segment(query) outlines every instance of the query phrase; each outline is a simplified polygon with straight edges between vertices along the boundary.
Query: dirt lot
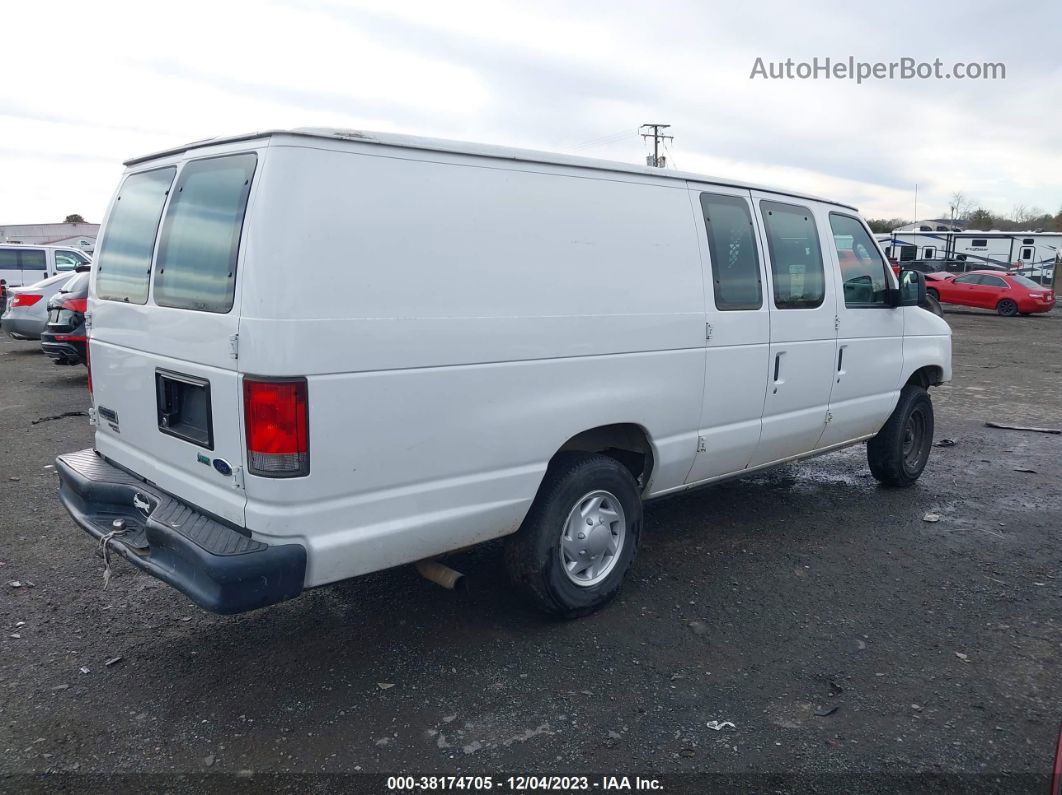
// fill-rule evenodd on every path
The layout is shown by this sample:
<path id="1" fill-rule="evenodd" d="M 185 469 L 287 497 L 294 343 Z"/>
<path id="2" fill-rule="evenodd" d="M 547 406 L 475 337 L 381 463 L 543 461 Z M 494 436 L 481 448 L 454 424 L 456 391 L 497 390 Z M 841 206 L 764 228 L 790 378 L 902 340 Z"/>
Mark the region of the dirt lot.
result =
<path id="1" fill-rule="evenodd" d="M 1062 426 L 1062 317 L 1004 318 L 974 311 L 947 313 L 955 333 L 955 380 L 934 391 L 938 439 L 954 439 L 955 446 L 936 448 L 920 484 L 910 490 L 884 491 L 868 475 L 862 446 L 809 462 L 650 504 L 641 552 L 620 600 L 596 616 L 563 624 L 542 619 L 509 593 L 496 544 L 454 559 L 471 583 L 468 594 L 448 593 L 402 568 L 308 593 L 292 602 L 233 618 L 206 614 L 170 588 L 120 562 L 107 591 L 91 539 L 74 527 L 57 501 L 53 456 L 92 445 L 86 417 L 32 421 L 88 407 L 84 369 L 52 366 L 31 343 L 0 341 L 0 777 L 45 772 L 107 773 L 482 772 L 500 776 L 532 772 L 798 772 L 879 781 L 881 773 L 979 774 L 982 786 L 1045 791 L 1062 711 L 1062 533 L 1060 529 L 1062 437 L 985 428 L 985 420 Z M 735 724 L 716 732 L 705 725 L 714 719 Z"/>

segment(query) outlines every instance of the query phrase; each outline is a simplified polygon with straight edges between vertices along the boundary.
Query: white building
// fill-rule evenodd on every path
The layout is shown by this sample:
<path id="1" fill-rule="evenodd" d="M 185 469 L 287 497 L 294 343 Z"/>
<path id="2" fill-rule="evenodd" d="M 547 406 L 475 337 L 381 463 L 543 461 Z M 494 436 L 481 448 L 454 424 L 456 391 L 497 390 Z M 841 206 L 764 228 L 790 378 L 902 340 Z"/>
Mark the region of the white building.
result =
<path id="1" fill-rule="evenodd" d="M 38 224 L 0 225 L 0 243 L 17 243 L 71 247 L 79 249 L 89 254 L 93 253 L 100 224 L 86 223 L 47 223 Z"/>

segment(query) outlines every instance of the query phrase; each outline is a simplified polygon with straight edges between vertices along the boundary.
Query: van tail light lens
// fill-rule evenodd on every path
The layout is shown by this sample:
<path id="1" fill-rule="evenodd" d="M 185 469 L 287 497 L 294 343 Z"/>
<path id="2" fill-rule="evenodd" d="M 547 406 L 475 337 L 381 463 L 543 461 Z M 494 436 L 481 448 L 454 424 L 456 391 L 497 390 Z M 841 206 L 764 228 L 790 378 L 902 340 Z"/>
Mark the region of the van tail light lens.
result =
<path id="1" fill-rule="evenodd" d="M 305 379 L 261 379 L 245 377 L 243 383 L 248 466 L 250 474 L 266 477 L 281 478 L 304 476 L 309 473 L 309 453 L 307 383 Z"/>
<path id="2" fill-rule="evenodd" d="M 43 296 L 39 294 L 25 293 L 15 293 L 11 302 L 11 308 L 23 306 L 22 307 L 35 305 L 37 303 L 41 300 Z"/>

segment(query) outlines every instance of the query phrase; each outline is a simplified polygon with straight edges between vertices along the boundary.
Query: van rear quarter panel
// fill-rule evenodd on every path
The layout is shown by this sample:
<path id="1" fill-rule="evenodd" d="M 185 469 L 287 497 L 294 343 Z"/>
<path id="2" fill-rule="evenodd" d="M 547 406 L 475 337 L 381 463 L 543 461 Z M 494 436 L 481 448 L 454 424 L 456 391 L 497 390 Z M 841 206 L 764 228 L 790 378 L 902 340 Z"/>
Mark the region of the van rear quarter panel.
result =
<path id="1" fill-rule="evenodd" d="M 308 376 L 311 475 L 286 481 L 247 477 L 247 525 L 261 536 L 304 542 L 312 551 L 306 584 L 320 584 L 439 553 L 514 532 L 530 506 L 550 458 L 568 438 L 590 427 L 622 422 L 643 425 L 653 440 L 656 463 L 651 492 L 682 484 L 695 452 L 705 364 L 703 281 L 694 221 L 684 182 L 459 155 L 349 144 L 298 146 L 274 138 L 245 243 L 239 368 L 247 374 Z"/>

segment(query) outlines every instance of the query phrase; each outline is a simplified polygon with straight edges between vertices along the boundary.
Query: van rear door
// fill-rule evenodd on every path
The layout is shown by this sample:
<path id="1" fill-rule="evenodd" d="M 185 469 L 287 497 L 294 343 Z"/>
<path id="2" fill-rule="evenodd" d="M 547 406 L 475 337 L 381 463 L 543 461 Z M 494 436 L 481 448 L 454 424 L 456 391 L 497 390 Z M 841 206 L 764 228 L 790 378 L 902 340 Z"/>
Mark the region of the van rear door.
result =
<path id="1" fill-rule="evenodd" d="M 244 223 L 259 152 L 246 151 L 207 156 L 186 156 L 143 166 L 125 177 L 108 215 L 92 277 L 90 359 L 97 424 L 96 448 L 105 457 L 198 508 L 241 526 L 244 520 L 243 459 L 240 382 L 235 355 L 240 313 L 235 279 L 245 255 L 241 250 Z"/>

